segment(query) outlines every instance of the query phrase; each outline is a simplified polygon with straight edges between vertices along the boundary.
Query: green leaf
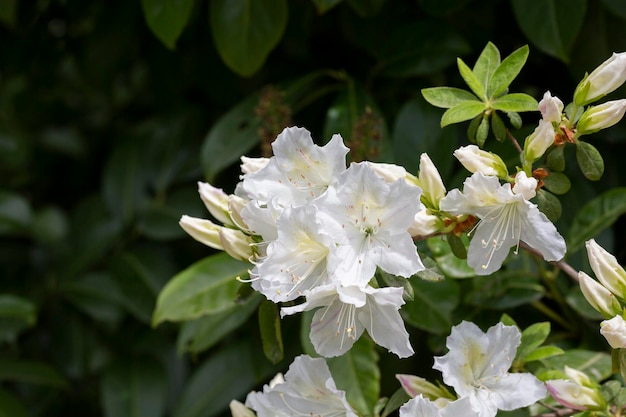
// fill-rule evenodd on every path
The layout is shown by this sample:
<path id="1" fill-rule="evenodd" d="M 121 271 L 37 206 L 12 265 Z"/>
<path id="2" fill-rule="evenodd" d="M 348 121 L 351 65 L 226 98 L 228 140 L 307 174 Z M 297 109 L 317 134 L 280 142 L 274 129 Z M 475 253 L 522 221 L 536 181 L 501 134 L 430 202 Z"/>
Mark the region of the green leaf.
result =
<path id="1" fill-rule="evenodd" d="M 0 417 L 29 417 L 30 415 L 27 411 L 24 405 L 11 393 L 6 390 L 0 389 Z"/>
<path id="2" fill-rule="evenodd" d="M 482 113 L 485 109 L 485 103 L 478 101 L 466 101 L 461 103 L 460 103 L 449 109 L 443 114 L 440 124 L 442 128 L 448 125 L 461 122 L 472 119 Z"/>
<path id="3" fill-rule="evenodd" d="M 500 110 L 506 113 L 513 112 L 538 111 L 538 102 L 532 97 L 523 93 L 513 93 L 511 94 L 507 94 L 496 99 L 491 105 L 493 109 Z"/>
<path id="4" fill-rule="evenodd" d="M 564 146 L 555 146 L 549 153 L 547 156 L 547 163 L 548 167 L 554 171 L 562 172 L 565 168 Z"/>
<path id="5" fill-rule="evenodd" d="M 550 333 L 550 322 L 542 322 L 540 323 L 536 323 L 523 330 L 521 336 L 521 342 L 518 348 L 516 358 L 524 358 L 545 342 Z"/>
<path id="6" fill-rule="evenodd" d="M 4 23 L 7 27 L 12 28 L 14 27 L 17 19 L 18 0 L 2 0 L 0 3 L 0 22 Z"/>
<path id="7" fill-rule="evenodd" d="M 507 112 L 507 117 L 508 117 L 511 124 L 515 129 L 520 129 L 522 125 L 522 120 L 520 115 L 516 112 Z"/>
<path id="8" fill-rule="evenodd" d="M 610 190 L 588 202 L 579 210 L 575 217 L 569 230 L 567 241 L 567 245 L 569 252 L 574 252 L 581 248 L 584 242 L 596 236 L 602 231 L 612 225 L 622 214 L 626 213 L 626 187 L 621 187 Z"/>
<path id="9" fill-rule="evenodd" d="M 408 402 L 411 398 L 402 387 L 396 390 L 391 396 L 385 406 L 381 415 L 381 417 L 387 417 L 396 410 L 400 408 L 404 403 Z"/>
<path id="10" fill-rule="evenodd" d="M 414 300 L 403 305 L 401 309 L 401 313 L 406 322 L 415 327 L 437 334 L 447 334 L 452 324 L 452 312 L 459 303 L 460 294 L 460 290 L 457 282 L 449 279 L 437 282 L 426 281 L 418 278 L 411 278 L 410 281 L 414 288 Z"/>
<path id="11" fill-rule="evenodd" d="M 506 127 L 504 123 L 500 117 L 497 112 L 493 112 L 491 116 L 491 125 L 492 131 L 496 139 L 501 142 L 505 140 L 507 135 L 507 131 Z"/>
<path id="12" fill-rule="evenodd" d="M 299 338 L 302 346 L 303 353 L 307 354 L 313 357 L 319 357 L 311 341 L 310 336 L 311 326 L 315 312 L 313 309 L 309 311 L 304 311 L 301 315 L 301 322 Z"/>
<path id="13" fill-rule="evenodd" d="M 225 310 L 217 313 L 207 315 L 194 320 L 183 323 L 177 340 L 177 347 L 179 354 L 187 351 L 193 354 L 196 354 L 208 349 L 214 345 L 227 335 L 245 323 L 248 319 L 256 310 L 263 297 L 260 293 L 254 292 L 250 297 L 243 302 L 240 302 Z"/>
<path id="14" fill-rule="evenodd" d="M 603 315 L 592 307 L 586 299 L 582 293 L 579 286 L 572 286 L 566 295 L 565 299 L 568 305 L 574 310 L 582 317 L 592 320 L 598 321 L 598 322 L 604 319 Z"/>
<path id="15" fill-rule="evenodd" d="M 8 191 L 0 190 L 0 234 L 19 232 L 24 230 L 30 225 L 33 215 L 29 203 L 21 195 Z"/>
<path id="16" fill-rule="evenodd" d="M 554 346 L 542 346 L 537 348 L 531 352 L 527 353 L 522 359 L 525 363 L 540 360 L 549 358 L 555 356 L 561 355 L 565 353 L 564 349 Z"/>
<path id="17" fill-rule="evenodd" d="M 259 309 L 259 329 L 260 329 L 263 351 L 267 359 L 268 359 L 274 364 L 276 364 L 282 360 L 284 355 L 279 312 L 276 304 L 266 299 L 261 305 Z"/>
<path id="18" fill-rule="evenodd" d="M 3 293 L 0 297 L 0 343 L 5 342 L 14 343 L 21 332 L 29 327 L 32 327 L 36 323 L 37 315 L 36 306 L 31 302 L 23 298 Z"/>
<path id="19" fill-rule="evenodd" d="M 276 371 L 271 368 L 258 349 L 258 345 L 247 340 L 237 343 L 232 343 L 213 353 L 196 370 L 183 388 L 182 393 L 172 415 L 178 417 L 211 417 L 222 415 L 232 399 L 243 398 L 262 381 L 273 375 Z"/>
<path id="20" fill-rule="evenodd" d="M 200 153 L 200 157 L 206 180 L 212 183 L 218 173 L 239 159 L 242 155 L 260 142 L 257 132 L 259 123 L 255 116 L 255 108 L 258 103 L 258 93 L 248 97 L 230 110 L 212 126 L 203 142 Z"/>
<path id="21" fill-rule="evenodd" d="M 42 243 L 51 244 L 61 241 L 66 235 L 68 230 L 68 221 L 64 212 L 60 209 L 56 207 L 46 207 L 36 212 L 31 228 L 33 236 Z"/>
<path id="22" fill-rule="evenodd" d="M 434 237 L 427 240 L 427 244 L 433 255 L 440 269 L 446 276 L 454 278 L 468 278 L 473 277 L 476 275 L 473 269 L 467 265 L 467 260 L 459 258 L 453 254 L 448 243 L 439 237 Z M 469 240 L 465 234 L 461 238 L 466 248 L 469 246 Z"/>
<path id="23" fill-rule="evenodd" d="M 17 360 L 13 359 L 6 359 L 0 358 L 0 382 L 6 381 L 21 382 L 32 384 L 43 385 L 56 388 L 68 388 L 68 383 L 62 375 L 53 368 L 42 362 Z"/>
<path id="24" fill-rule="evenodd" d="M 452 233 L 448 233 L 446 236 L 448 244 L 450 247 L 451 251 L 457 258 L 462 259 L 467 259 L 467 249 L 465 245 L 461 239 Z"/>
<path id="25" fill-rule="evenodd" d="M 588 179 L 592 181 L 596 181 L 600 179 L 604 171 L 604 161 L 599 151 L 592 145 L 587 142 L 581 141 L 580 140 L 576 142 L 576 158 L 583 175 Z"/>
<path id="26" fill-rule="evenodd" d="M 467 101 L 478 101 L 477 97 L 468 91 L 457 88 L 449 87 L 435 87 L 431 88 L 426 88 L 421 90 L 422 95 L 428 102 L 434 106 L 442 108 L 450 108 Z"/>
<path id="27" fill-rule="evenodd" d="M 544 295 L 544 290 L 534 277 L 523 271 L 509 270 L 511 271 L 500 271 L 487 277 L 477 277 L 472 280 L 472 290 L 465 295 L 465 302 L 471 305 L 487 309 L 502 310 L 506 310 L 541 299 Z"/>
<path id="28" fill-rule="evenodd" d="M 159 295 L 152 322 L 154 327 L 164 321 L 182 321 L 197 318 L 207 314 L 223 311 L 233 305 L 240 284 L 236 278 L 242 276 L 246 277 L 250 264 L 235 260 L 225 253 L 221 253 L 206 258 L 192 265 L 172 278 Z"/>
<path id="29" fill-rule="evenodd" d="M 544 185 L 546 189 L 554 194 L 560 195 L 568 192 L 571 187 L 571 182 L 567 176 L 559 172 L 551 172 L 547 177 L 543 179 Z"/>
<path id="30" fill-rule="evenodd" d="M 573 349 L 565 352 L 564 354 L 541 360 L 542 364 L 549 369 L 563 370 L 566 365 L 586 373 L 598 382 L 609 377 L 612 373 L 611 364 L 611 356 L 602 352 L 598 352 L 579 349 Z"/>
<path id="31" fill-rule="evenodd" d="M 423 280 L 430 281 L 442 281 L 445 277 L 439 266 L 435 260 L 422 254 L 420 256 L 425 267 L 426 268 L 416 273 L 416 276 Z M 413 288 L 410 284 L 410 280 L 408 282 L 411 289 L 411 302 L 414 298 L 414 292 Z"/>
<path id="32" fill-rule="evenodd" d="M 376 352 L 374 343 L 370 339 L 365 337 L 361 337 L 348 352 L 338 357 L 327 359 L 328 366 L 335 381 L 337 388 L 346 392 L 346 398 L 351 405 L 363 416 L 373 416 L 372 412 L 380 395 L 380 371 L 378 367 L 378 355 Z"/>
<path id="33" fill-rule="evenodd" d="M 540 188 L 537 192 L 537 203 L 539 210 L 547 216 L 550 221 L 555 222 L 559 219 L 562 213 L 562 206 L 558 198 L 551 193 Z"/>
<path id="34" fill-rule="evenodd" d="M 63 296 L 72 304 L 98 322 L 117 324 L 124 314 L 123 306 L 126 298 L 110 273 L 93 272 L 79 278 L 62 284 L 61 287 Z"/>
<path id="35" fill-rule="evenodd" d="M 513 0 L 511 2 L 516 20 L 525 36 L 540 50 L 565 62 L 569 62 L 569 53 L 583 23 L 586 11 L 587 0 L 543 0 L 529 7 L 527 0 Z"/>
<path id="36" fill-rule="evenodd" d="M 493 75 L 496 69 L 500 64 L 500 53 L 496 46 L 492 42 L 488 42 L 474 65 L 473 72 L 478 80 L 480 81 L 483 86 L 488 86 Z"/>
<path id="37" fill-rule="evenodd" d="M 142 0 L 142 5 L 145 18 L 149 27 L 159 40 L 170 49 L 174 49 L 176 42 L 187 23 L 193 6 L 193 0 Z"/>
<path id="38" fill-rule="evenodd" d="M 485 87 L 477 77 L 467 65 L 463 62 L 461 58 L 457 58 L 457 63 L 459 71 L 465 82 L 476 95 L 480 99 L 485 99 Z"/>
<path id="39" fill-rule="evenodd" d="M 490 80 L 487 90 L 487 96 L 490 98 L 495 98 L 506 91 L 512 82 L 517 76 L 526 62 L 529 52 L 529 47 L 525 45 L 512 53 L 504 59 L 495 71 Z M 513 111 L 521 111 L 519 110 L 510 110 Z"/>
<path id="40" fill-rule="evenodd" d="M 210 5 L 210 26 L 219 55 L 229 68 L 240 75 L 246 77 L 251 76 L 261 68 L 270 52 L 279 42 L 287 25 L 288 15 L 287 0 L 211 0 Z"/>
<path id="41" fill-rule="evenodd" d="M 344 0 L 312 0 L 317 10 L 318 14 L 322 15 L 323 14 L 327 12 L 336 6 Z"/>
<path id="42" fill-rule="evenodd" d="M 602 2 L 609 11 L 622 19 L 626 19 L 626 3 L 621 0 L 602 0 Z"/>
<path id="43" fill-rule="evenodd" d="M 490 125 L 489 121 L 489 117 L 484 113 L 482 119 L 478 127 L 476 133 L 476 143 L 480 148 L 484 147 L 484 144 L 488 135 Z"/>
<path id="44" fill-rule="evenodd" d="M 165 409 L 165 402 L 167 391 L 167 376 L 161 363 L 148 357 L 132 357 L 134 358 L 119 359 L 104 372 L 101 387 L 101 396 L 105 417 L 158 417 L 163 416 Z"/>

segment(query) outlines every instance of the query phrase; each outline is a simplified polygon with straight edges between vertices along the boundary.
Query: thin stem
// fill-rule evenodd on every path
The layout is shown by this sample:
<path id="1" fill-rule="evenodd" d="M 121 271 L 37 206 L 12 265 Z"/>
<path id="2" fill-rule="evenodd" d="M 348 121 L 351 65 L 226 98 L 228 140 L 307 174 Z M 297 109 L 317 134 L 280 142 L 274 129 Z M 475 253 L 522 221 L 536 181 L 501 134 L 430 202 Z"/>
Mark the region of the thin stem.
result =
<path id="1" fill-rule="evenodd" d="M 573 280 L 578 283 L 579 279 L 578 276 L 578 272 L 566 262 L 563 260 L 558 261 L 553 261 L 549 262 L 557 267 L 568 276 Z M 540 252 L 533 248 L 527 245 L 524 241 L 520 242 L 520 247 L 529 252 L 540 257 L 543 257 Z"/>
<path id="2" fill-rule="evenodd" d="M 539 301 L 536 301 L 531 304 L 534 308 L 538 310 L 556 322 L 557 322 L 562 326 L 567 329 L 573 330 L 572 324 L 563 318 L 558 314 L 543 303 Z"/>
<path id="3" fill-rule="evenodd" d="M 511 141 L 518 151 L 520 153 L 524 152 L 523 151 L 523 150 L 516 138 L 512 135 L 509 129 L 506 129 L 507 136 Z"/>

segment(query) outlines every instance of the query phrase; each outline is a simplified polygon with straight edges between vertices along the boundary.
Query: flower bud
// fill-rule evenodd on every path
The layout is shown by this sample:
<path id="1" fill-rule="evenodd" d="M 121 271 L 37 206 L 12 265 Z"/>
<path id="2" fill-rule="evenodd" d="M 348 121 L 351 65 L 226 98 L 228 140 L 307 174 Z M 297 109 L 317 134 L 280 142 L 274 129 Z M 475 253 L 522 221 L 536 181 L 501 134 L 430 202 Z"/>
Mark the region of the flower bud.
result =
<path id="1" fill-rule="evenodd" d="M 422 153 L 420 157 L 420 165 L 418 177 L 423 192 L 422 197 L 426 200 L 426 204 L 431 208 L 435 209 L 439 209 L 439 201 L 446 195 L 446 189 L 439 173 L 432 161 L 426 153 Z"/>
<path id="2" fill-rule="evenodd" d="M 620 266 L 615 257 L 596 243 L 594 238 L 586 242 L 587 251 L 590 264 L 596 276 L 601 283 L 605 287 L 614 294 L 623 299 L 626 299 L 626 271 Z"/>
<path id="3" fill-rule="evenodd" d="M 604 103 L 597 106 L 590 106 L 582 115 L 577 124 L 577 131 L 579 135 L 587 135 L 612 126 L 619 122 L 626 112 L 626 99 L 621 99 Z"/>
<path id="4" fill-rule="evenodd" d="M 574 95 L 574 101 L 576 105 L 581 106 L 592 102 L 598 99 L 620 87 L 626 80 L 626 52 L 615 53 L 598 67 L 577 85 Z"/>
<path id="5" fill-rule="evenodd" d="M 537 180 L 533 177 L 528 177 L 524 171 L 521 171 L 516 174 L 515 179 L 515 183 L 512 189 L 513 193 L 519 195 L 521 194 L 526 200 L 530 200 L 536 196 L 536 189 L 538 184 Z"/>
<path id="6" fill-rule="evenodd" d="M 209 220 L 196 218 L 185 215 L 183 215 L 179 222 L 180 226 L 192 237 L 196 240 L 212 248 L 219 250 L 224 250 L 220 238 L 219 232 L 222 227 L 213 223 Z"/>
<path id="7" fill-rule="evenodd" d="M 532 162 L 542 157 L 546 150 L 554 143 L 555 135 L 554 127 L 551 122 L 544 120 L 540 120 L 538 126 L 531 135 L 526 138 L 524 145 L 524 149 L 523 153 L 525 161 Z"/>
<path id="8" fill-rule="evenodd" d="M 234 195 L 228 195 L 228 208 L 230 215 L 231 219 L 235 226 L 242 230 L 249 230 L 247 225 L 241 216 L 241 212 L 246 205 L 249 201 L 238 196 Z"/>
<path id="9" fill-rule="evenodd" d="M 429 209 L 424 207 L 419 211 L 417 212 L 411 225 L 408 230 L 409 234 L 414 237 L 419 236 L 427 236 L 435 233 L 443 229 L 444 224 L 437 216 L 433 215 Z"/>
<path id="10" fill-rule="evenodd" d="M 500 157 L 493 153 L 481 149 L 475 145 L 469 145 L 460 148 L 454 151 L 454 155 L 468 171 L 473 173 L 478 172 L 490 176 L 497 176 L 501 178 L 504 178 L 508 176 L 508 171 L 506 166 Z"/>
<path id="11" fill-rule="evenodd" d="M 396 376 L 405 392 L 413 398 L 421 394 L 424 397 L 434 401 L 440 398 L 450 398 L 452 397 L 449 392 L 423 378 L 414 375 L 398 374 Z"/>
<path id="12" fill-rule="evenodd" d="M 254 253 L 252 249 L 250 237 L 246 235 L 241 231 L 223 227 L 222 226 L 219 230 L 220 241 L 223 247 L 223 250 L 236 260 L 248 261 Z"/>
<path id="13" fill-rule="evenodd" d="M 198 182 L 198 190 L 201 198 L 210 214 L 224 225 L 233 225 L 233 224 L 230 218 L 228 206 L 228 195 L 221 189 L 212 186 L 211 184 L 203 182 Z"/>
<path id="14" fill-rule="evenodd" d="M 544 95 L 538 106 L 541 113 L 543 121 L 551 122 L 560 123 L 564 106 L 562 101 L 557 97 L 551 96 L 551 94 L 548 90 Z"/>
<path id="15" fill-rule="evenodd" d="M 576 410 L 601 409 L 606 405 L 606 402 L 597 390 L 592 388 L 580 385 L 573 381 L 560 379 L 558 380 L 550 380 L 546 381 L 546 386 L 553 398 L 563 406 Z"/>
<path id="16" fill-rule="evenodd" d="M 612 293 L 584 272 L 580 270 L 579 275 L 579 283 L 582 293 L 591 306 L 606 317 L 610 317 L 621 313 L 622 309 L 619 302 Z"/>
<path id="17" fill-rule="evenodd" d="M 256 416 L 254 412 L 238 401 L 236 400 L 232 400 L 229 405 L 230 410 L 232 415 L 232 417 L 254 417 Z"/>
<path id="18" fill-rule="evenodd" d="M 615 349 L 622 348 L 626 348 L 626 320 L 620 315 L 618 315 L 609 320 L 605 320 L 600 323 L 600 332 L 605 338 L 611 347 Z"/>

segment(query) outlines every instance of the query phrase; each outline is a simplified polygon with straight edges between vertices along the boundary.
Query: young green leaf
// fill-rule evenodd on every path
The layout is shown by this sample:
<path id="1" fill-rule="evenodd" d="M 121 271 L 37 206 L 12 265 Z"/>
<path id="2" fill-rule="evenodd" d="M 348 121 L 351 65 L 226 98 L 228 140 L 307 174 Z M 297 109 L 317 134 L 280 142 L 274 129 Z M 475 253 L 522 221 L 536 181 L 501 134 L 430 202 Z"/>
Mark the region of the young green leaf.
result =
<path id="1" fill-rule="evenodd" d="M 543 346 L 539 347 L 525 355 L 522 359 L 525 362 L 530 362 L 538 360 L 545 359 L 555 356 L 561 355 L 565 353 L 565 351 L 558 347 L 549 345 L 547 346 Z"/>
<path id="2" fill-rule="evenodd" d="M 476 95 L 480 99 L 485 99 L 485 87 L 468 66 L 463 62 L 461 58 L 457 58 L 457 64 L 461 75 L 467 84 L 470 88 Z"/>
<path id="3" fill-rule="evenodd" d="M 520 72 L 527 59 L 529 52 L 529 47 L 526 45 L 515 51 L 503 60 L 502 62 L 495 71 L 492 78 L 490 80 L 487 90 L 487 94 L 489 98 L 494 98 L 505 92 L 511 83 Z"/>
<path id="4" fill-rule="evenodd" d="M 522 359 L 532 352 L 545 342 L 550 333 L 550 322 L 542 322 L 540 323 L 536 323 L 528 327 L 522 331 L 520 347 L 519 345 L 516 357 Z"/>
<path id="5" fill-rule="evenodd" d="M 497 140 L 501 142 L 505 140 L 507 135 L 507 131 L 506 127 L 504 123 L 500 117 L 497 112 L 493 112 L 491 116 L 491 125 L 492 131 Z"/>
<path id="6" fill-rule="evenodd" d="M 532 97 L 523 93 L 511 93 L 500 97 L 491 103 L 491 108 L 505 112 L 515 112 L 538 111 L 538 102 Z"/>
<path id="7" fill-rule="evenodd" d="M 431 88 L 426 88 L 421 90 L 422 95 L 428 102 L 434 106 L 444 108 L 451 108 L 466 101 L 478 101 L 478 98 L 474 94 L 462 89 L 450 87 L 435 87 Z"/>
<path id="8" fill-rule="evenodd" d="M 444 127 L 450 124 L 457 123 L 472 119 L 481 113 L 485 110 L 485 103 L 478 101 L 464 101 L 449 109 L 444 113 L 441 119 L 441 127 Z"/>
<path id="9" fill-rule="evenodd" d="M 476 134 L 476 142 L 478 146 L 482 148 L 483 147 L 485 142 L 488 135 L 490 124 L 489 119 L 490 118 L 484 115 L 483 116 L 481 122 L 478 127 Z"/>
<path id="10" fill-rule="evenodd" d="M 508 117 L 511 124 L 515 129 L 520 129 L 522 126 L 522 121 L 521 117 L 518 113 L 513 111 L 508 111 L 510 112 L 506 112 L 507 116 Z"/>
<path id="11" fill-rule="evenodd" d="M 492 42 L 488 42 L 474 65 L 473 72 L 482 85 L 485 86 L 489 85 L 490 80 L 497 67 L 501 64 L 500 52 Z"/>

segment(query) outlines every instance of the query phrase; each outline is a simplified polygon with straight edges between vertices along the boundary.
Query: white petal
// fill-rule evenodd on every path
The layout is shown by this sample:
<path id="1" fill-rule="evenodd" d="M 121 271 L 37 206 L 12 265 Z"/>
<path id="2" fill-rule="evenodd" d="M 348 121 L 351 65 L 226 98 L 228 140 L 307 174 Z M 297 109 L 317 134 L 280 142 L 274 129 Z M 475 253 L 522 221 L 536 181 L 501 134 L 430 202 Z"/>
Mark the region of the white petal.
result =
<path id="1" fill-rule="evenodd" d="M 529 373 L 510 373 L 498 379 L 497 385 L 490 387 L 490 401 L 499 409 L 511 411 L 523 407 L 529 406 L 544 398 L 548 394 L 544 384 L 533 375 Z"/>
<path id="2" fill-rule="evenodd" d="M 557 261 L 563 258 L 567 250 L 565 242 L 563 238 L 558 232 L 555 226 L 543 213 L 539 211 L 536 205 L 528 202 L 528 211 L 526 217 L 522 217 L 521 240 L 540 252 L 546 261 Z"/>
<path id="3" fill-rule="evenodd" d="M 401 417 L 439 417 L 441 416 L 439 408 L 432 402 L 425 398 L 421 394 L 402 405 L 399 411 Z"/>

